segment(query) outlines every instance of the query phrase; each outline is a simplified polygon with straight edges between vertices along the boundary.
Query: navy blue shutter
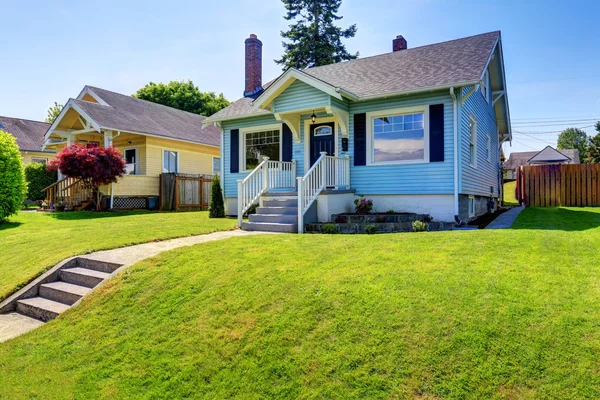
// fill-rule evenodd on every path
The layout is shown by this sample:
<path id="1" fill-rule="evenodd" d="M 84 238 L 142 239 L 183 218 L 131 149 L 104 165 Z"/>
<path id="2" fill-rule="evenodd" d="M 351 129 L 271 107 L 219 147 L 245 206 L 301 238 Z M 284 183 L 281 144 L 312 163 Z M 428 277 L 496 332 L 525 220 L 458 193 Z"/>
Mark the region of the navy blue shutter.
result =
<path id="1" fill-rule="evenodd" d="M 282 161 L 292 161 L 292 154 L 293 136 L 291 131 L 287 124 L 283 123 L 282 126 Z"/>
<path id="2" fill-rule="evenodd" d="M 437 104 L 435 105 L 430 105 L 429 112 L 429 142 L 430 162 L 444 162 L 444 104 Z"/>
<path id="3" fill-rule="evenodd" d="M 361 166 L 366 165 L 366 113 L 360 114 L 354 114 L 354 166 Z"/>
<path id="4" fill-rule="evenodd" d="M 230 173 L 239 173 L 239 129 L 232 129 L 230 132 L 231 139 L 230 150 Z"/>

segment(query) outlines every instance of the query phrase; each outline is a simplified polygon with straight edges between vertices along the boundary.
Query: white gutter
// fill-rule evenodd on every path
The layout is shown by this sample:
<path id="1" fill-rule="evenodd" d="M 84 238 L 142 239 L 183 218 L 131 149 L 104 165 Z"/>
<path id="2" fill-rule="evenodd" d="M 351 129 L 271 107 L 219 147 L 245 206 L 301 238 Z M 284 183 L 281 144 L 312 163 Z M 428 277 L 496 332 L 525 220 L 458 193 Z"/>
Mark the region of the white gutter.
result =
<path id="1" fill-rule="evenodd" d="M 458 103 L 454 87 L 450 87 L 450 94 L 453 100 L 453 119 L 454 141 L 454 203 L 454 213 L 456 218 L 458 218 L 459 212 L 459 204 L 458 169 L 458 150 L 458 137 L 459 139 L 458 130 Z"/>

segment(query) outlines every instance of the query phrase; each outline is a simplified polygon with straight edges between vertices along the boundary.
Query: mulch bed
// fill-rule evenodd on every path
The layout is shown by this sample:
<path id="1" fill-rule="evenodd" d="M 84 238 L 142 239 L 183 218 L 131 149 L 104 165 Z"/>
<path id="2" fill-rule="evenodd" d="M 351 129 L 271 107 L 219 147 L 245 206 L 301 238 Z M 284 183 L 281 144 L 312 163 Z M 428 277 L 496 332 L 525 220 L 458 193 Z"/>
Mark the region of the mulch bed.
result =
<path id="1" fill-rule="evenodd" d="M 469 226 L 477 226 L 479 230 L 480 229 L 483 229 L 488 225 L 500 215 L 505 212 L 511 209 L 509 208 L 499 208 L 496 212 L 483 215 L 473 220 L 468 223 Z"/>

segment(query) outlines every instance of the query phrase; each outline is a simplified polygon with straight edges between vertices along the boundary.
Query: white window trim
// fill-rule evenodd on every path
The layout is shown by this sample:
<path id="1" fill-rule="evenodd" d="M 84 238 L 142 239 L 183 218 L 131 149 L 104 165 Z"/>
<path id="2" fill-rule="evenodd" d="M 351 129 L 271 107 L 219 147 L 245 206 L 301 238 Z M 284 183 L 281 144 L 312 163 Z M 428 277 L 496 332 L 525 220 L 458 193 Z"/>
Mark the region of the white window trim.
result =
<path id="1" fill-rule="evenodd" d="M 487 143 L 486 141 L 487 148 L 486 146 L 487 158 L 487 162 L 490 163 L 491 161 L 491 135 L 488 133 L 486 133 L 486 137 Z"/>
<path id="2" fill-rule="evenodd" d="M 338 124 L 334 117 L 319 117 L 315 123 L 312 122 L 311 117 L 304 120 L 303 130 L 304 146 L 304 173 L 307 173 L 311 167 L 310 162 L 310 145 L 311 141 L 310 126 L 313 125 L 318 125 L 328 123 L 334 123 L 333 131 L 335 155 L 336 156 L 340 155 L 338 143 Z"/>
<path id="3" fill-rule="evenodd" d="M 212 168 L 212 173 L 213 177 L 215 174 L 214 165 L 214 159 L 219 159 L 219 165 L 221 165 L 221 157 L 212 156 L 212 163 L 211 170 Z M 222 172 L 220 172 L 220 175 L 222 175 Z M 221 168 L 220 166 L 219 168 Z"/>
<path id="4" fill-rule="evenodd" d="M 272 131 L 277 130 L 279 133 L 279 159 L 282 159 L 282 124 L 268 124 L 270 125 L 255 126 L 247 128 L 240 128 L 240 134 L 242 142 L 240 148 L 239 156 L 240 164 L 240 173 L 248 173 L 253 170 L 246 170 L 246 134 L 251 133 L 267 131 Z"/>
<path id="5" fill-rule="evenodd" d="M 488 70 L 486 70 L 483 77 L 483 84 L 481 87 L 481 92 L 484 98 L 488 103 L 490 102 L 489 83 L 489 79 L 490 79 Z"/>
<path id="6" fill-rule="evenodd" d="M 366 126 L 367 161 L 366 166 L 399 165 L 425 164 L 430 162 L 429 145 L 429 105 L 424 105 L 422 106 L 409 107 L 369 112 L 366 113 Z M 379 117 L 394 116 L 415 113 L 423 113 L 424 133 L 424 160 L 418 160 L 396 161 L 378 162 L 374 162 L 374 149 L 373 145 L 374 139 L 373 134 L 373 119 Z"/>
<path id="7" fill-rule="evenodd" d="M 48 162 L 48 158 L 34 157 L 32 157 L 30 162 L 43 163 L 47 164 Z"/>
<path id="8" fill-rule="evenodd" d="M 478 147 L 478 128 L 477 121 L 476 117 L 472 114 L 470 114 L 469 117 L 470 122 L 472 122 L 474 126 L 475 131 L 474 148 L 474 159 L 471 158 L 470 146 L 471 144 L 472 137 L 473 137 L 471 129 L 469 127 L 469 165 L 473 168 L 477 169 Z"/>
<path id="9" fill-rule="evenodd" d="M 473 195 L 469 195 L 468 198 L 468 214 L 469 218 L 474 217 L 475 217 L 475 206 L 474 197 Z M 472 211 L 471 213 L 470 209 L 470 205 L 473 204 Z"/>
<path id="10" fill-rule="evenodd" d="M 170 151 L 176 153 L 177 153 L 177 169 L 176 174 L 182 173 L 181 172 L 180 166 L 181 152 L 178 150 L 176 150 L 168 148 L 162 148 L 161 151 L 162 155 L 161 160 L 162 160 L 161 169 L 162 173 L 167 173 L 164 168 L 164 152 L 166 151 Z"/>
<path id="11" fill-rule="evenodd" d="M 138 146 L 130 146 L 128 147 L 124 147 L 123 150 L 123 159 L 125 159 L 125 152 L 132 149 L 135 150 L 135 172 L 133 175 L 139 175 L 139 151 Z M 163 156 L 164 158 L 164 154 L 163 152 Z M 163 164 L 164 166 L 164 162 L 163 160 Z M 130 176 L 132 176 L 131 175 L 127 175 Z"/>

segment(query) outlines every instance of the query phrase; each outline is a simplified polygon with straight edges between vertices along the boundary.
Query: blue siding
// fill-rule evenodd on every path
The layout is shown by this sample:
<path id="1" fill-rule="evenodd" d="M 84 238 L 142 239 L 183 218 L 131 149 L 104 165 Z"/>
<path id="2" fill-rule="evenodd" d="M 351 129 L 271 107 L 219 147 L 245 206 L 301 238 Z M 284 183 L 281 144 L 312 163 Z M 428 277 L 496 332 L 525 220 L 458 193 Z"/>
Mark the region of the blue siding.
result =
<path id="1" fill-rule="evenodd" d="M 459 127 L 460 135 L 460 153 L 461 157 L 460 168 L 459 191 L 462 194 L 485 196 L 490 196 L 490 186 L 494 191 L 494 196 L 498 196 L 498 174 L 500 159 L 498 135 L 495 111 L 490 102 L 486 101 L 480 89 L 467 98 L 465 104 L 461 107 Z M 476 167 L 471 166 L 470 162 L 469 147 L 470 134 L 469 129 L 469 115 L 474 115 L 477 121 L 477 160 Z M 487 133 L 491 137 L 490 161 L 487 160 Z M 470 89 L 466 87 L 463 91 L 463 95 Z M 491 99 L 491 92 L 488 97 Z"/>
<path id="2" fill-rule="evenodd" d="M 273 112 L 286 112 L 326 106 L 330 104 L 329 95 L 320 90 L 301 81 L 296 80 L 273 101 Z"/>
<path id="3" fill-rule="evenodd" d="M 453 194 L 453 102 L 448 92 L 427 95 L 404 97 L 355 103 L 350 103 L 350 117 L 349 154 L 353 158 L 354 150 L 354 114 L 397 108 L 444 103 L 444 162 L 379 166 L 354 166 L 351 160 L 351 185 L 360 194 Z"/>

